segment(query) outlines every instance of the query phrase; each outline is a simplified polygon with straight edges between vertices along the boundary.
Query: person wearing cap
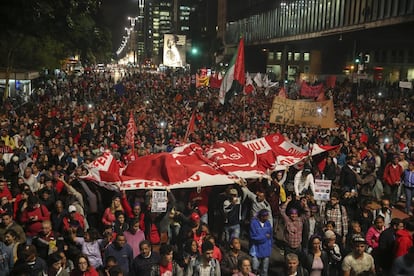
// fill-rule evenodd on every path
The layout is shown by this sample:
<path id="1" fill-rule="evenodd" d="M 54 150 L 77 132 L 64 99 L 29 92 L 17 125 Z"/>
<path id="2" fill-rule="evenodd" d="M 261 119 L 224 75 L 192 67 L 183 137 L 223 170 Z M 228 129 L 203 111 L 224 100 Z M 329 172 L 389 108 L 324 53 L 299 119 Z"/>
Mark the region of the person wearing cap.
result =
<path id="1" fill-rule="evenodd" d="M 323 237 L 322 244 L 323 251 L 327 253 L 329 262 L 326 268 L 329 273 L 328 275 L 331 276 L 340 275 L 340 263 L 342 260 L 342 255 L 341 250 L 339 246 L 336 241 L 337 237 L 335 233 L 331 230 L 326 230 L 324 233 Z"/>
<path id="2" fill-rule="evenodd" d="M 65 216 L 62 221 L 63 225 L 63 229 L 65 232 L 71 230 L 69 229 L 77 230 L 75 231 L 79 234 L 84 232 L 85 230 L 85 221 L 83 216 L 79 213 L 74 205 L 69 205 L 68 209 L 68 213 Z"/>
<path id="3" fill-rule="evenodd" d="M 360 275 L 366 273 L 365 275 L 375 275 L 375 268 L 374 261 L 373 257 L 369 254 L 365 252 L 366 248 L 366 242 L 365 238 L 356 236 L 353 240 L 353 251 L 344 258 L 342 265 L 343 276 Z"/>
<path id="4" fill-rule="evenodd" d="M 238 195 L 238 191 L 234 188 L 232 188 L 227 190 L 227 197 L 223 204 L 224 218 L 225 216 L 224 227 L 224 242 L 230 242 L 231 238 L 236 237 L 236 238 L 240 237 L 240 223 L 242 219 L 242 212 L 241 199 Z"/>
<path id="5" fill-rule="evenodd" d="M 250 244 L 249 253 L 252 257 L 252 267 L 254 272 L 260 275 L 268 275 L 269 261 L 270 256 L 272 252 L 273 238 L 273 230 L 269 220 L 269 211 L 265 209 L 261 209 L 257 214 L 257 216 L 253 218 L 250 223 Z"/>
<path id="6" fill-rule="evenodd" d="M 399 159 L 398 155 L 395 155 L 392 160 L 392 161 L 386 164 L 383 175 L 384 185 L 384 195 L 385 195 L 390 198 L 391 203 L 394 207 L 398 200 L 397 195 L 399 187 L 401 183 L 401 179 L 403 174 L 403 168 L 398 164 Z"/>
<path id="7" fill-rule="evenodd" d="M 411 216 L 413 215 L 413 213 L 411 209 L 411 206 L 412 200 L 414 196 L 414 162 L 410 162 L 408 168 L 409 169 L 404 170 L 403 176 L 403 180 L 405 189 L 406 200 L 405 205 L 405 212 Z"/>
<path id="8" fill-rule="evenodd" d="M 309 194 L 313 195 L 315 194 L 315 190 L 314 177 L 312 173 L 312 169 L 308 166 L 305 165 L 304 168 L 296 173 L 294 179 L 294 188 L 297 199 L 301 196 Z"/>

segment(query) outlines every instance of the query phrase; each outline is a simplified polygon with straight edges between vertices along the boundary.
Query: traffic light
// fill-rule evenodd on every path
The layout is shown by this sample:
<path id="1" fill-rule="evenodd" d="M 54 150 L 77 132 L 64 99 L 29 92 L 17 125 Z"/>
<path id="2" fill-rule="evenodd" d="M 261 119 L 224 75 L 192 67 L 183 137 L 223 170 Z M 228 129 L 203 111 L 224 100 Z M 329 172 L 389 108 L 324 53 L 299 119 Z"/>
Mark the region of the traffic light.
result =
<path id="1" fill-rule="evenodd" d="M 359 53 L 355 58 L 355 63 L 359 64 L 360 63 L 363 61 L 362 57 L 362 53 Z"/>
<path id="2" fill-rule="evenodd" d="M 197 55 L 198 53 L 198 48 L 194 47 L 191 49 L 191 54 L 193 55 Z"/>

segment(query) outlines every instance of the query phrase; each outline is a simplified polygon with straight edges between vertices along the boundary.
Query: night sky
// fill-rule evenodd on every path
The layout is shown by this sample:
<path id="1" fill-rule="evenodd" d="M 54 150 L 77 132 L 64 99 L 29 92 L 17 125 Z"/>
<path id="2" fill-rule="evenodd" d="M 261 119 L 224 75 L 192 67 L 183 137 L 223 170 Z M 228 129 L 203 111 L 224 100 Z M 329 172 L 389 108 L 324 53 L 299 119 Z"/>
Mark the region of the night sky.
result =
<path id="1" fill-rule="evenodd" d="M 102 7 L 103 21 L 105 26 L 107 26 L 112 33 L 112 39 L 113 49 L 116 50 L 120 45 L 122 40 L 122 36 L 126 34 L 124 28 L 129 26 L 130 23 L 127 19 L 128 16 L 136 16 L 138 12 L 138 4 L 137 0 L 102 0 Z"/>

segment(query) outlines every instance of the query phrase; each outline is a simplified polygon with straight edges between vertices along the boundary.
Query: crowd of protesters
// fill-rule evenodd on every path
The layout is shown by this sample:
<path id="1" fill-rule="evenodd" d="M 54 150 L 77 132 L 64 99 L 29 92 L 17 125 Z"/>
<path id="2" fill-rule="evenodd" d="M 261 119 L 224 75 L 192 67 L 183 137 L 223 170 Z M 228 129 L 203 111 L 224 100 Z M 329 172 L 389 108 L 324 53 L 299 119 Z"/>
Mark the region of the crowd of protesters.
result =
<path id="1" fill-rule="evenodd" d="M 344 82 L 325 94 L 335 102 L 337 128 L 328 130 L 314 127 L 272 125 L 268 122 L 272 99 L 278 92 L 274 89 L 267 93 L 259 89 L 252 95 L 235 95 L 229 104 L 220 105 L 217 91 L 206 88 L 194 89 L 187 76 L 144 72 L 127 72 L 117 84 L 110 73 L 90 73 L 74 78 L 58 78 L 45 82 L 43 89 L 32 95 L 31 101 L 18 109 L 6 103 L 0 118 L 0 210 L 1 216 L 0 239 L 0 275 L 268 275 L 271 269 L 285 275 L 410 275 L 414 274 L 413 221 L 411 202 L 414 191 L 414 117 L 412 100 L 397 89 L 386 98 L 377 97 L 375 85 L 360 88 L 357 94 L 352 89 L 352 83 Z M 307 150 L 311 144 L 339 145 L 338 149 L 304 160 L 300 165 L 271 173 L 271 179 L 247 180 L 233 185 L 168 191 L 168 203 L 166 212 L 151 212 L 152 190 L 140 190 L 114 193 L 78 177 L 87 174 L 87 165 L 107 149 L 125 165 L 144 155 L 169 152 L 182 143 L 193 108 L 196 110 L 196 129 L 189 139 L 205 148 L 219 139 L 231 142 L 252 140 L 278 131 L 295 144 Z M 332 180 L 332 191 L 328 202 L 314 201 L 315 179 Z M 137 124 L 134 148 L 124 142 L 126 127 L 131 111 Z M 271 256 L 275 250 L 275 244 L 284 258 L 284 264 L 271 262 Z M 394 208 L 402 208 L 408 217 L 402 220 L 393 216 Z M 300 97 L 294 88 L 287 92 L 293 100 Z"/>

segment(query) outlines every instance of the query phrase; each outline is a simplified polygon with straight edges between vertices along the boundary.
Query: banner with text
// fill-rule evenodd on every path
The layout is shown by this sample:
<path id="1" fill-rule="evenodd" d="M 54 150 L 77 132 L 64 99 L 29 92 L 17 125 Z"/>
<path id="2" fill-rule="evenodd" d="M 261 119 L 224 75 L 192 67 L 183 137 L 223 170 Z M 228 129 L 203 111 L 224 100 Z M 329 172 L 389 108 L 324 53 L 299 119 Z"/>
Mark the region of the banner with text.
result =
<path id="1" fill-rule="evenodd" d="M 323 128 L 336 128 L 335 120 L 334 109 L 332 100 L 317 102 L 307 102 L 287 99 L 275 96 L 273 102 L 269 121 L 272 123 L 284 125 L 302 125 L 315 126 Z"/>
<path id="2" fill-rule="evenodd" d="M 331 180 L 327 180 L 315 179 L 315 189 L 314 200 L 329 201 L 330 199 L 330 195 L 332 182 Z"/>

